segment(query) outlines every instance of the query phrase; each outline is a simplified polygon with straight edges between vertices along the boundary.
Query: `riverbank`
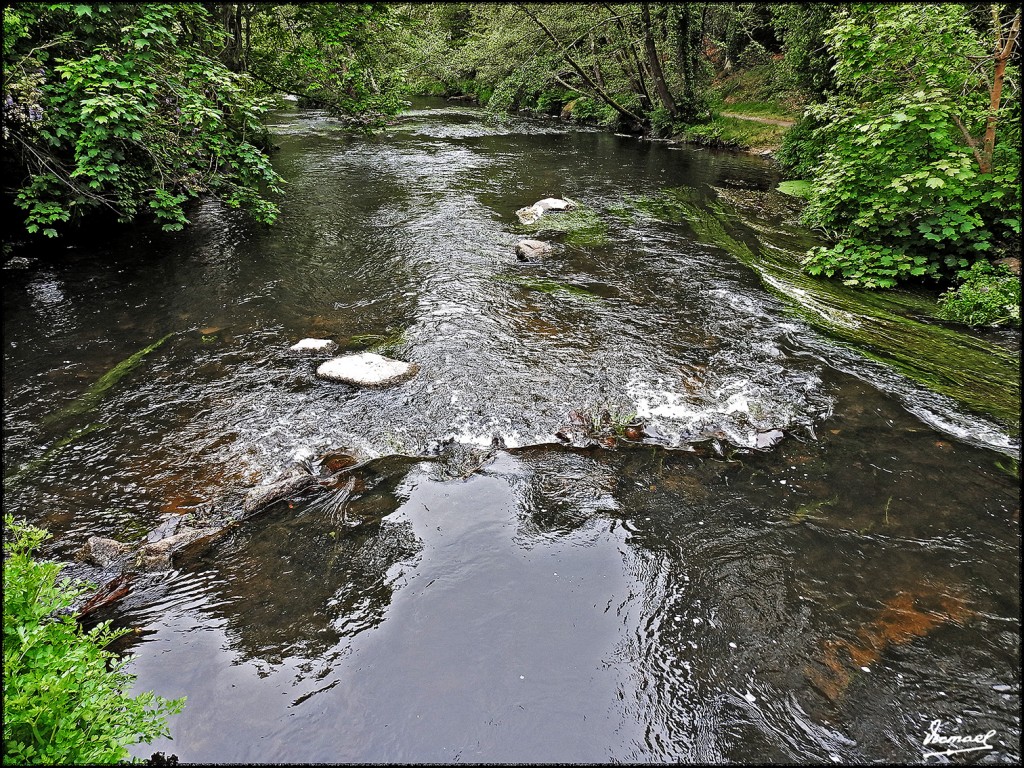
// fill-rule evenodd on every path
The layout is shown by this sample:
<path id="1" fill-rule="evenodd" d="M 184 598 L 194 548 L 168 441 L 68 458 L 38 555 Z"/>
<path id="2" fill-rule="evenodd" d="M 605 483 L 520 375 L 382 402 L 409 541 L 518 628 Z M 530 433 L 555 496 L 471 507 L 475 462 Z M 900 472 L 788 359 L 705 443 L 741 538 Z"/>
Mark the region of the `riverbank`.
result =
<path id="1" fill-rule="evenodd" d="M 675 142 L 741 151 L 763 156 L 774 156 L 780 147 L 785 134 L 794 123 L 787 120 L 779 120 L 735 113 L 722 112 L 712 118 L 710 122 L 685 129 L 671 138 Z"/>

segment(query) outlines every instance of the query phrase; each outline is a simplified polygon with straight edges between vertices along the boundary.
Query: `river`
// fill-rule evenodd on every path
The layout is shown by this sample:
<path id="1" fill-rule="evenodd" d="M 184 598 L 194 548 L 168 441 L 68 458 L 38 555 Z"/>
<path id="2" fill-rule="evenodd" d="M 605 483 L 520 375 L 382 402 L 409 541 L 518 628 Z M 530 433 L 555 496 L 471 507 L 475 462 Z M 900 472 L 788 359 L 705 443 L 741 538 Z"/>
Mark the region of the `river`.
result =
<path id="1" fill-rule="evenodd" d="M 289 181 L 279 224 L 266 229 L 212 202 L 196 206 L 187 232 L 167 237 L 127 231 L 38 260 L 30 252 L 8 260 L 4 272 L 4 438 L 5 508 L 55 534 L 44 554 L 67 561 L 91 534 L 132 541 L 170 517 L 211 505 L 228 510 L 297 461 L 346 448 L 374 456 L 343 510 L 312 495 L 281 504 L 188 551 L 101 616 L 140 630 L 127 646 L 139 689 L 189 699 L 166 739 L 132 748 L 139 758 L 160 750 L 185 762 L 921 762 L 934 720 L 944 735 L 991 735 L 986 761 L 1020 762 L 1020 561 L 1019 430 L 918 384 L 813 327 L 740 258 L 687 219 L 657 213 L 667 191 L 703 211 L 712 201 L 768 199 L 780 176 L 763 158 L 663 144 L 527 118 L 488 119 L 480 109 L 424 99 L 383 132 L 352 136 L 320 113 L 282 110 L 272 120 L 277 170 Z M 416 377 L 388 389 L 361 389 L 316 378 L 319 356 L 288 351 L 302 337 L 330 338 L 349 350 L 375 345 L 420 367 Z M 552 236 L 555 253 L 537 264 L 516 260 L 517 209 L 551 195 L 572 198 L 596 213 L 599 223 L 585 233 Z M 595 447 L 562 446 L 554 434 L 582 418 L 607 412 L 615 424 L 642 418 L 648 437 Z M 792 215 L 776 211 L 762 221 L 732 222 L 750 247 Z"/>

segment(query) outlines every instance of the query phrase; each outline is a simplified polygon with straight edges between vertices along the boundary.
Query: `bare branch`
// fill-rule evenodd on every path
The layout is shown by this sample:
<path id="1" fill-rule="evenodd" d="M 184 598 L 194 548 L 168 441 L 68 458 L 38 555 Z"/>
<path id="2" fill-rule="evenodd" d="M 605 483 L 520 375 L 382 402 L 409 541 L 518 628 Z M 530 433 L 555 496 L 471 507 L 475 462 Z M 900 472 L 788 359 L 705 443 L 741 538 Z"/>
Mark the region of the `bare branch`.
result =
<path id="1" fill-rule="evenodd" d="M 623 116 L 638 124 L 642 124 L 644 120 L 620 104 L 594 81 L 566 50 L 563 57 L 577 73 L 586 84 L 606 103 Z M 518 3 L 516 7 L 534 21 L 556 45 L 561 46 L 560 41 L 542 21 L 524 5 Z"/>

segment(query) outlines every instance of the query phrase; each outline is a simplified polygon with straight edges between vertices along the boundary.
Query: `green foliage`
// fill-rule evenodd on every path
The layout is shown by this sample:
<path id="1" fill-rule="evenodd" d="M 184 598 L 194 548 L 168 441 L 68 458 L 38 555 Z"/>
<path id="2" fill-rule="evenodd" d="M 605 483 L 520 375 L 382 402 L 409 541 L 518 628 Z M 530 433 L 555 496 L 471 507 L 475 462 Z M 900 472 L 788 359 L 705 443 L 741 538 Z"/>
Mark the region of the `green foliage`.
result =
<path id="1" fill-rule="evenodd" d="M 1004 266 L 994 267 L 986 262 L 976 262 L 970 269 L 960 274 L 960 284 L 941 296 L 939 300 L 941 307 L 938 313 L 939 318 L 973 326 L 992 325 L 1008 322 L 1020 324 L 1021 280 Z"/>
<path id="2" fill-rule="evenodd" d="M 560 88 L 544 90 L 537 98 L 535 109 L 539 112 L 556 115 L 561 113 L 563 106 L 579 94 Z"/>
<path id="3" fill-rule="evenodd" d="M 106 622 L 87 632 L 80 629 L 74 617 L 66 613 L 73 601 L 87 589 L 87 585 L 57 580 L 61 565 L 35 561 L 31 554 L 48 535 L 38 528 L 18 524 L 6 514 L 4 553 L 4 723 L 4 764 L 111 764 L 128 758 L 127 746 L 169 735 L 165 718 L 182 710 L 185 699 L 167 700 L 148 692 L 132 697 L 125 694 L 135 679 L 125 671 L 126 662 L 103 648 L 130 630 L 113 631 Z"/>
<path id="4" fill-rule="evenodd" d="M 618 119 L 618 115 L 609 106 L 590 97 L 583 96 L 576 99 L 572 102 L 571 119 L 580 122 L 590 122 L 609 127 L 614 126 Z"/>
<path id="5" fill-rule="evenodd" d="M 25 5 L 5 10 L 5 29 L 4 74 L 4 161 L 14 171 L 15 203 L 26 212 L 26 230 L 53 236 L 89 211 L 106 210 L 124 223 L 146 213 L 168 230 L 179 230 L 188 223 L 183 209 L 187 200 L 211 193 L 233 207 L 246 207 L 259 221 L 273 222 L 278 210 L 265 194 L 278 192 L 281 181 L 261 148 L 268 138 L 261 119 L 268 105 L 251 95 L 248 79 L 227 69 L 216 57 L 225 37 L 202 6 L 195 4 Z"/>
<path id="6" fill-rule="evenodd" d="M 805 178 L 811 175 L 820 164 L 821 159 L 827 148 L 827 132 L 822 130 L 825 124 L 811 115 L 805 115 L 786 132 L 776 153 L 776 158 L 782 167 L 790 174 L 799 178 Z"/>
<path id="7" fill-rule="evenodd" d="M 393 43 L 402 36 L 405 22 L 390 6 L 380 3 L 292 3 L 252 7 L 251 15 L 252 33 L 244 63 L 255 78 L 273 89 L 298 94 L 310 105 L 325 108 L 328 113 L 360 128 L 381 126 L 388 117 L 400 111 L 405 90 L 404 72 L 397 60 Z"/>
<path id="8" fill-rule="evenodd" d="M 741 149 L 749 149 L 754 147 L 775 146 L 788 129 L 784 126 L 730 117 L 718 116 L 709 122 L 685 128 L 681 135 L 687 141 L 708 146 Z"/>
<path id="9" fill-rule="evenodd" d="M 804 262 L 805 270 L 811 275 L 832 277 L 841 276 L 845 284 L 867 288 L 893 288 L 902 280 L 924 277 L 939 278 L 939 266 L 927 255 L 910 253 L 897 247 L 868 242 L 856 237 L 845 237 L 829 247 L 820 247 L 810 250 Z"/>
<path id="10" fill-rule="evenodd" d="M 649 118 L 650 122 L 650 131 L 652 135 L 660 137 L 666 137 L 673 134 L 675 127 L 675 122 L 672 114 L 661 105 L 658 105 L 652 110 Z"/>
<path id="11" fill-rule="evenodd" d="M 889 288 L 904 280 L 949 276 L 980 259 L 992 258 L 1015 242 L 1020 233 L 1020 142 L 998 145 L 991 172 L 982 172 L 960 126 L 975 128 L 985 122 L 988 95 L 978 71 L 970 69 L 968 56 L 984 57 L 987 44 L 973 33 L 962 5 L 883 6 L 855 6 L 828 34 L 837 63 L 835 74 L 840 93 L 807 111 L 818 124 L 800 129 L 811 132 L 810 143 L 798 151 L 792 143 L 783 154 L 794 169 L 813 172 L 814 190 L 804 214 L 805 222 L 833 236 L 834 245 L 811 250 L 805 263 L 810 274 L 842 277 L 847 284 Z"/>
<path id="12" fill-rule="evenodd" d="M 684 131 L 683 135 L 686 141 L 709 146 L 724 146 L 722 123 L 718 121 L 696 125 L 688 128 Z"/>
<path id="13" fill-rule="evenodd" d="M 839 5 L 825 3 L 789 3 L 772 6 L 777 32 L 784 45 L 784 60 L 795 85 L 819 101 L 834 87 L 833 71 L 835 60 L 827 47 L 822 45 L 825 31 L 833 26 Z"/>
<path id="14" fill-rule="evenodd" d="M 812 186 L 811 182 L 804 180 L 787 180 L 779 183 L 777 189 L 784 194 L 801 198 L 807 198 L 810 194 Z"/>

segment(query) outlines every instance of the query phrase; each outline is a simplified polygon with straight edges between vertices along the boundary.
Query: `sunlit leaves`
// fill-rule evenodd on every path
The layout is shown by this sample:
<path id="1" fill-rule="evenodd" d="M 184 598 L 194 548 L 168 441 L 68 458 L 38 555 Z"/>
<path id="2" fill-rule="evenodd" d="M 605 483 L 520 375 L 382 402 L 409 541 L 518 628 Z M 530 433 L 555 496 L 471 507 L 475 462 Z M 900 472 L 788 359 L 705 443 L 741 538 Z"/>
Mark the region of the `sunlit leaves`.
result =
<path id="1" fill-rule="evenodd" d="M 838 234 L 836 243 L 810 252 L 805 265 L 814 274 L 837 276 L 864 287 L 888 287 L 904 279 L 947 276 L 964 266 L 1009 247 L 1020 224 L 1019 142 L 1003 142 L 994 173 L 982 173 L 961 127 L 983 124 L 987 102 L 980 71 L 967 56 L 983 56 L 986 42 L 972 29 L 963 6 L 906 5 L 860 5 L 843 14 L 827 37 L 837 61 L 836 78 L 841 88 L 824 104 L 814 107 L 811 144 L 819 149 L 818 162 L 806 162 L 806 171 L 814 175 L 814 192 L 804 214 L 806 223 Z M 1005 217 L 1007 209 L 1018 217 Z"/>

